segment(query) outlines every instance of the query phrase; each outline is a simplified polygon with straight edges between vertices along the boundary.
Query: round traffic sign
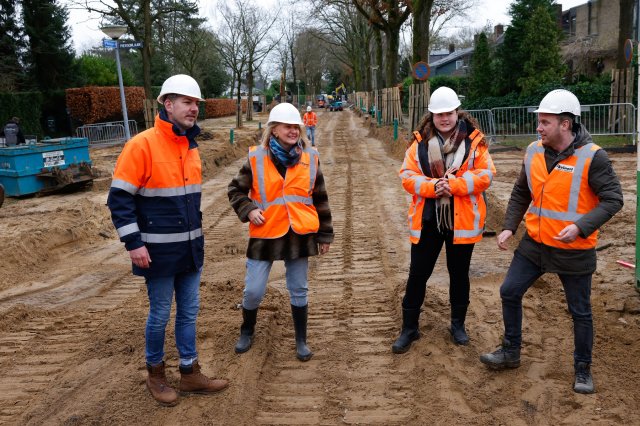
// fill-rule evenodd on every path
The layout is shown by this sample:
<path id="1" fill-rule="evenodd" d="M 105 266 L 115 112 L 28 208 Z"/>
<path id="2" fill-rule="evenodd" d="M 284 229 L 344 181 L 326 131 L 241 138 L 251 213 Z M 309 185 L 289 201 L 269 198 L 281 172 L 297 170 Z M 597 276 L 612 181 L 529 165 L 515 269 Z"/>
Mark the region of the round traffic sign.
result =
<path id="1" fill-rule="evenodd" d="M 425 80 L 429 77 L 430 73 L 430 69 L 429 65 L 425 62 L 420 61 L 422 62 L 417 62 L 413 67 L 413 74 L 416 79 L 421 80 Z"/>
<path id="2" fill-rule="evenodd" d="M 627 39 L 625 42 L 624 47 L 624 53 L 627 64 L 630 64 L 632 60 L 633 54 L 633 43 L 631 39 Z"/>

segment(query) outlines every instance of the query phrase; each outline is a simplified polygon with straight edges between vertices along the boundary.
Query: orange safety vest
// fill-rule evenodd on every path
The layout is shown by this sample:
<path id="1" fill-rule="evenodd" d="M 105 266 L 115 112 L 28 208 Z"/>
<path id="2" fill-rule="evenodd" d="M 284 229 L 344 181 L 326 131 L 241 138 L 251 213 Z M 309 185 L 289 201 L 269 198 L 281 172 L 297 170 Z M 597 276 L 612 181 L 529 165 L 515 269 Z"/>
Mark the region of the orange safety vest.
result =
<path id="1" fill-rule="evenodd" d="M 313 112 L 308 112 L 304 114 L 303 118 L 303 122 L 305 126 L 310 127 L 315 127 L 317 124 L 317 115 Z"/>
<path id="2" fill-rule="evenodd" d="M 319 228 L 319 218 L 312 197 L 319 162 L 317 149 L 309 148 L 304 149 L 298 164 L 287 169 L 284 179 L 280 174 L 269 156 L 268 150 L 261 146 L 254 146 L 249 149 L 249 158 L 251 166 L 253 179 L 249 196 L 252 200 L 263 212 L 266 222 L 260 226 L 250 223 L 249 228 L 250 237 L 255 238 L 271 239 L 280 237 L 286 234 L 290 227 L 296 234 L 308 234 L 317 232 Z"/>
<path id="3" fill-rule="evenodd" d="M 454 230 L 453 240 L 454 244 L 471 244 L 481 240 L 486 216 L 486 204 L 483 193 L 489 187 L 496 172 L 494 165 L 488 151 L 488 147 L 484 140 L 484 135 L 476 128 L 469 136 L 471 143 L 468 157 L 455 174 L 455 178 L 450 178 L 449 182 L 454 201 Z M 404 162 L 399 174 L 402 180 L 402 184 L 406 191 L 412 195 L 412 201 L 409 208 L 408 219 L 410 231 L 410 241 L 414 244 L 419 243 L 422 227 L 422 217 L 426 198 L 436 198 L 435 191 L 435 184 L 439 179 L 426 176 L 422 170 L 418 156 L 418 145 L 422 139 L 418 132 L 414 132 L 414 141 L 405 154 Z"/>
<path id="4" fill-rule="evenodd" d="M 566 226 L 574 223 L 599 204 L 599 199 L 588 184 L 588 173 L 593 157 L 600 148 L 592 142 L 576 149 L 574 154 L 562 160 L 548 173 L 544 154 L 545 149 L 541 142 L 537 141 L 529 145 L 526 152 L 524 165 L 529 188 L 532 198 L 532 202 L 526 215 L 526 228 L 530 237 L 537 242 L 550 246 L 563 249 L 591 249 L 596 247 L 598 230 L 585 238 L 578 236 L 574 242 L 565 243 L 554 239 Z"/>

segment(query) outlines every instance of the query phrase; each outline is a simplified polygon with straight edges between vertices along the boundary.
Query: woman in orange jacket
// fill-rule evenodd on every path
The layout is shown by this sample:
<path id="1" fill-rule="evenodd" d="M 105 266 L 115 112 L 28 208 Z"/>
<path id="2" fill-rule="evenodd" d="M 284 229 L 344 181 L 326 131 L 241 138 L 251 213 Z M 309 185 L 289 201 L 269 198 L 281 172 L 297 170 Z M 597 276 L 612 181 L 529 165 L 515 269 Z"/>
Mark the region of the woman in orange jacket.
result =
<path id="1" fill-rule="evenodd" d="M 421 121 L 418 132 L 414 132 L 414 141 L 407 150 L 400 174 L 403 187 L 412 197 L 408 218 L 411 246 L 411 261 L 409 275 L 402 304 L 403 320 L 401 333 L 392 346 L 393 353 L 405 353 L 419 336 L 419 315 L 425 296 L 427 282 L 432 273 L 443 244 L 446 248 L 448 273 L 450 278 L 449 295 L 451 310 L 451 323 L 450 330 L 454 344 L 465 345 L 470 341 L 464 326 L 469 299 L 469 268 L 474 244 L 481 240 L 486 216 L 486 205 L 483 192 L 490 186 L 495 170 L 484 136 L 479 130 L 476 120 L 463 111 L 459 110 L 460 102 L 456 93 L 451 88 L 441 87 L 434 91 L 430 99 L 427 113 Z"/>
<path id="2" fill-rule="evenodd" d="M 243 323 L 240 328 L 240 336 L 235 347 L 235 353 L 244 353 L 250 349 L 253 340 L 258 308 L 265 294 L 270 271 L 274 260 L 283 260 L 286 268 L 286 284 L 289 291 L 295 332 L 297 359 L 307 362 L 313 355 L 306 343 L 308 310 L 307 286 L 308 257 L 327 253 L 334 236 L 328 198 L 317 152 L 302 135 L 302 122 L 297 108 L 290 103 L 281 103 L 272 109 L 260 145 L 250 148 L 248 159 L 228 187 L 228 194 L 231 204 L 242 222 L 249 222 L 249 244 L 247 250 L 245 285 L 242 304 Z"/>

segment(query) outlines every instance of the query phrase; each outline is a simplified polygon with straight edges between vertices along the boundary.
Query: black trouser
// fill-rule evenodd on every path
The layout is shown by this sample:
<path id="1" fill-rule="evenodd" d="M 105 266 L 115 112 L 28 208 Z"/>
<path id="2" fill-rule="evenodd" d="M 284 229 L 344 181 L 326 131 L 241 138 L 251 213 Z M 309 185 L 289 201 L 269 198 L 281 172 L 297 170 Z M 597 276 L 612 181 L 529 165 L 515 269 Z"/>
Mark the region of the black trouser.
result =
<path id="1" fill-rule="evenodd" d="M 470 288 L 469 273 L 470 262 L 473 250 L 475 244 L 453 244 L 453 231 L 448 231 L 444 233 L 439 232 L 435 223 L 428 222 L 424 224 L 419 242 L 411 245 L 411 259 L 410 270 L 402 305 L 403 309 L 419 309 L 424 301 L 427 282 L 431 275 L 444 243 L 446 248 L 447 266 L 450 280 L 449 287 L 449 298 L 451 306 L 468 305 Z"/>

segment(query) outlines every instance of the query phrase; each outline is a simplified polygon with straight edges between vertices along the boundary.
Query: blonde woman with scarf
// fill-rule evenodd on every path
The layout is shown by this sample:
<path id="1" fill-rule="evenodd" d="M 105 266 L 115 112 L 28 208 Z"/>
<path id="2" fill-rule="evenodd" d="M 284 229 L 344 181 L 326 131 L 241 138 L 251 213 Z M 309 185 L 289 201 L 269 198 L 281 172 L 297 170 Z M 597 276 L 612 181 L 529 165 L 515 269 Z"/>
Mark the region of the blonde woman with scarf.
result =
<path id="1" fill-rule="evenodd" d="M 309 142 L 302 134 L 302 121 L 296 107 L 289 103 L 280 103 L 272 109 L 260 145 L 250 148 L 247 160 L 228 187 L 228 197 L 233 208 L 242 222 L 249 222 L 249 241 L 247 251 L 245 285 L 242 304 L 242 316 L 243 320 L 235 350 L 238 355 L 247 351 L 252 347 L 258 310 L 266 291 L 270 271 L 274 260 L 283 260 L 286 268 L 286 285 L 289 292 L 295 333 L 296 357 L 301 361 L 308 361 L 313 355 L 307 344 L 308 292 L 308 257 L 327 253 L 334 237 L 330 207 L 324 179 L 320 166 L 318 150 L 309 146 Z"/>
<path id="2" fill-rule="evenodd" d="M 406 353 L 413 342 L 419 338 L 419 315 L 425 296 L 427 282 L 432 273 L 443 244 L 446 248 L 447 267 L 449 274 L 449 295 L 451 310 L 450 333 L 454 344 L 467 345 L 469 338 L 464 327 L 470 292 L 469 271 L 470 262 L 475 242 L 481 241 L 486 215 L 486 205 L 484 195 L 495 174 L 495 168 L 488 151 L 488 145 L 474 118 L 459 109 L 460 102 L 456 93 L 448 87 L 440 87 L 432 93 L 427 112 L 414 135 L 414 140 L 406 152 L 404 162 L 399 174 L 404 188 L 412 197 L 408 218 L 411 246 L 411 264 L 404 297 L 402 303 L 403 319 L 401 333 L 392 346 L 393 353 Z"/>

